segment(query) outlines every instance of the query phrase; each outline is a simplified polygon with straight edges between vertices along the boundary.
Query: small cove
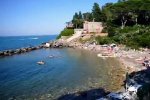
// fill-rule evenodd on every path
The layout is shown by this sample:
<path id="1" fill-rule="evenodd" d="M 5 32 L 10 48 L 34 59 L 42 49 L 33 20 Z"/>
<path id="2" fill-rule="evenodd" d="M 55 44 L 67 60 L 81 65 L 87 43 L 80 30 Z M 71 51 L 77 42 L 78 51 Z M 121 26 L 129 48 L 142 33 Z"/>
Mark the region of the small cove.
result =
<path id="1" fill-rule="evenodd" d="M 121 67 L 120 69 L 121 65 L 117 60 L 113 58 L 103 59 L 97 57 L 95 53 L 89 51 L 73 49 L 71 48 L 65 48 L 63 49 L 42 49 L 19 55 L 16 55 L 8 57 L 0 58 L 0 99 L 5 100 L 9 98 L 14 96 L 20 100 L 26 99 L 27 100 L 34 99 L 32 98 L 43 99 L 41 98 L 48 100 L 55 99 L 62 95 L 67 93 L 71 93 L 75 91 L 81 91 L 88 90 L 92 88 L 96 88 L 101 87 L 105 88 L 108 90 L 115 90 L 119 88 L 121 84 L 113 84 L 121 81 L 114 82 L 117 80 L 112 78 L 114 77 L 112 76 L 118 74 L 116 70 L 122 70 Z M 44 65 L 37 65 L 36 61 L 41 61 L 39 60 L 44 60 L 46 64 Z M 50 55 L 59 56 L 57 57 L 51 58 L 47 57 Z"/>

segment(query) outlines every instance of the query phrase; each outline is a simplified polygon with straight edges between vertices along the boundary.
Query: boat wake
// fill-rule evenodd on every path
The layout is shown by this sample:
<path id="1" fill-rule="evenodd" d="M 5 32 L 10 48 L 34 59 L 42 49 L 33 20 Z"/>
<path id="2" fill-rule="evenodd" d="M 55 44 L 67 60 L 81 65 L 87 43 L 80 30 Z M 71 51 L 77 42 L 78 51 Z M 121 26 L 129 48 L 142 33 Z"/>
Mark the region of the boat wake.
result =
<path id="1" fill-rule="evenodd" d="M 35 38 L 31 38 L 29 39 L 35 40 L 40 39 L 36 37 Z"/>

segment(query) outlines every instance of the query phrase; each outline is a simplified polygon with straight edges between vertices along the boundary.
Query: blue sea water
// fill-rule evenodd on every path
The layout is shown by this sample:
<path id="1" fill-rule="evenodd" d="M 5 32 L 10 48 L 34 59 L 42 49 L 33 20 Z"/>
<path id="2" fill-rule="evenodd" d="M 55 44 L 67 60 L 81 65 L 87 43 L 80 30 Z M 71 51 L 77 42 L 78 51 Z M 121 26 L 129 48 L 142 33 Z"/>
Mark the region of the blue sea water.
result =
<path id="1" fill-rule="evenodd" d="M 51 40 L 54 40 L 56 37 L 56 35 L 45 35 L 41 36 L 14 36 L 0 37 L 0 50 L 4 50 L 15 49 L 23 47 L 35 46 L 45 42 L 47 42 Z"/>
<path id="2" fill-rule="evenodd" d="M 109 66 L 114 66 L 118 65 L 117 61 L 115 59 L 107 60 L 101 59 L 96 56 L 96 55 L 89 51 L 75 49 L 69 48 L 65 48 L 61 49 L 41 49 L 18 55 L 15 55 L 7 57 L 0 57 L 0 100 L 9 100 L 13 97 L 17 100 L 52 100 L 57 98 L 69 92 L 73 92 L 77 90 L 84 91 L 82 90 L 87 90 L 96 85 L 94 84 L 97 83 L 98 87 L 104 86 L 103 87 L 109 88 L 109 86 L 112 82 L 110 77 L 107 73 L 111 70 Z M 17 48 L 24 46 L 28 46 L 29 44 L 34 45 L 38 44 L 41 42 L 45 42 L 51 39 L 54 39 L 54 37 L 48 36 L 46 37 L 38 37 L 38 39 L 32 39 L 36 37 L 23 37 L 22 38 L 18 37 L 8 37 L 8 39 L 5 39 L 6 43 L 3 41 L 2 45 L 9 45 L 9 43 L 16 43 L 12 45 L 10 49 Z M 37 62 L 43 60 L 45 63 L 45 65 L 38 65 Z M 1 49 L 6 49 L 9 47 L 5 46 L 1 46 Z M 27 39 L 28 41 L 21 42 L 24 40 L 19 40 L 22 39 Z M 55 56 L 54 58 L 48 57 L 52 55 Z M 10 41 L 8 40 L 12 41 L 14 42 L 8 42 Z"/>

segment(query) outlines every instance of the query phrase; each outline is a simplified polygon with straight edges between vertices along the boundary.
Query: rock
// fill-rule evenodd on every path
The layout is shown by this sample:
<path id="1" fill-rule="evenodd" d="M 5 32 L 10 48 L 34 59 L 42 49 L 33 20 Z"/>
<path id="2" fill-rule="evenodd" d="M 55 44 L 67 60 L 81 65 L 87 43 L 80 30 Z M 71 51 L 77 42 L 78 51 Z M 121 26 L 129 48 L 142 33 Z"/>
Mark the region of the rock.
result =
<path id="1" fill-rule="evenodd" d="M 9 51 L 5 50 L 7 51 L 2 52 L 4 53 L 4 56 L 9 56 L 10 55 Z"/>
<path id="2" fill-rule="evenodd" d="M 21 53 L 27 52 L 26 48 L 21 48 Z"/>
<path id="3" fill-rule="evenodd" d="M 8 50 L 7 53 L 13 54 L 14 52 L 14 50 Z"/>
<path id="4" fill-rule="evenodd" d="M 33 49 L 30 47 L 29 47 L 25 50 L 30 51 Z"/>
<path id="5" fill-rule="evenodd" d="M 21 49 L 16 49 L 14 53 L 16 54 L 20 54 L 21 53 Z"/>
<path id="6" fill-rule="evenodd" d="M 58 41 L 55 41 L 52 45 L 53 48 L 60 48 L 64 47 L 63 43 Z"/>
<path id="7" fill-rule="evenodd" d="M 37 46 L 36 49 L 40 49 L 40 46 Z"/>
<path id="8" fill-rule="evenodd" d="M 31 50 L 36 50 L 36 47 L 32 47 Z"/>
<path id="9" fill-rule="evenodd" d="M 44 48 L 44 45 L 40 45 L 39 48 Z"/>
<path id="10" fill-rule="evenodd" d="M 45 48 L 47 48 L 51 47 L 50 43 L 46 43 L 45 46 Z"/>
<path id="11" fill-rule="evenodd" d="M 0 56 L 4 56 L 4 52 L 0 52 Z"/>

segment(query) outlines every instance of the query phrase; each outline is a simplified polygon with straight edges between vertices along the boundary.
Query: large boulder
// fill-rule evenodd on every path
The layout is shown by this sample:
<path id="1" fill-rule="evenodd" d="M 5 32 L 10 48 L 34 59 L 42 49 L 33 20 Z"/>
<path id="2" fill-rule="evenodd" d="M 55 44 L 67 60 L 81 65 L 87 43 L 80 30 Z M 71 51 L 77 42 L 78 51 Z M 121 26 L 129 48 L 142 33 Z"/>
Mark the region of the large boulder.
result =
<path id="1" fill-rule="evenodd" d="M 21 53 L 21 49 L 16 49 L 15 52 L 15 54 L 20 54 Z"/>
<path id="2" fill-rule="evenodd" d="M 21 48 L 21 53 L 27 52 L 27 49 L 25 48 Z"/>
<path id="3" fill-rule="evenodd" d="M 0 56 L 4 56 L 4 52 L 2 50 L 0 53 Z"/>

